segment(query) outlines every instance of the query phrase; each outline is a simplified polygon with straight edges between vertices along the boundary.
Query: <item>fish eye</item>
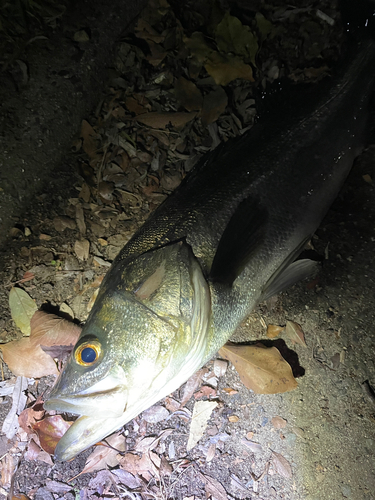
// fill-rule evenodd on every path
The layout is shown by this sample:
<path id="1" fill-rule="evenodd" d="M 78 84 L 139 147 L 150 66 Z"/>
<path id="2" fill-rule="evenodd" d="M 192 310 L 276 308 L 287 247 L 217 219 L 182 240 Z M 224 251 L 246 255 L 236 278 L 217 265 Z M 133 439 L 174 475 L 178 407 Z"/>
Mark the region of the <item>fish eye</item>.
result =
<path id="1" fill-rule="evenodd" d="M 101 344 L 97 341 L 87 341 L 78 346 L 78 347 L 75 351 L 74 356 L 77 363 L 82 366 L 90 366 L 94 364 L 98 360 L 101 353 Z"/>

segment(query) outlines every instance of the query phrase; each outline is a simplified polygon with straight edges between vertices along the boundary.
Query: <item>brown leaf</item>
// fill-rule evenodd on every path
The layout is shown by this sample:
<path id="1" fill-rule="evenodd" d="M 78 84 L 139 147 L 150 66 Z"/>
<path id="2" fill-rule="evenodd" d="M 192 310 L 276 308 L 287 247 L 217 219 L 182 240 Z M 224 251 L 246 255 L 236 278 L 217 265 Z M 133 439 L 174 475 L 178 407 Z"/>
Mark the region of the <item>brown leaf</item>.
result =
<path id="1" fill-rule="evenodd" d="M 176 98 L 183 107 L 188 111 L 198 111 L 202 109 L 203 100 L 202 95 L 200 91 L 194 83 L 188 80 L 181 76 L 176 82 L 174 87 L 175 93 Z"/>
<path id="2" fill-rule="evenodd" d="M 158 472 L 157 468 L 154 463 L 151 459 L 151 454 L 155 455 L 152 451 L 147 453 L 143 453 L 141 458 L 137 455 L 131 453 L 127 453 L 123 456 L 119 456 L 118 459 L 121 468 L 133 474 L 137 474 L 143 477 L 148 482 L 152 477 L 158 476 Z"/>
<path id="3" fill-rule="evenodd" d="M 47 313 L 43 311 L 37 311 L 34 315 L 31 321 L 31 330 L 30 341 L 35 345 L 41 345 L 50 347 L 57 346 L 74 346 L 77 341 L 81 331 L 81 328 L 75 324 L 67 320 L 56 315 Z"/>
<path id="4" fill-rule="evenodd" d="M 213 52 L 210 56 L 209 60 L 205 63 L 205 69 L 214 79 L 216 84 L 225 86 L 232 81 L 238 78 L 244 79 L 250 81 L 254 81 L 252 70 L 251 66 L 243 62 L 240 58 L 232 56 L 232 57 L 216 52 Z"/>
<path id="5" fill-rule="evenodd" d="M 56 231 L 61 232 L 65 230 L 66 228 L 73 229 L 73 231 L 76 227 L 76 225 L 75 221 L 70 218 L 66 216 L 58 216 L 53 219 L 54 229 L 55 227 Z"/>
<path id="6" fill-rule="evenodd" d="M 292 321 L 287 321 L 286 324 L 285 331 L 285 335 L 291 340 L 293 344 L 298 344 L 307 347 L 304 337 L 304 333 L 301 326 L 297 323 Z"/>
<path id="7" fill-rule="evenodd" d="M 26 459 L 31 461 L 38 460 L 42 461 L 52 466 L 53 464 L 50 454 L 43 450 L 41 448 L 33 439 L 29 442 L 27 452 L 25 453 L 25 457 Z"/>
<path id="8" fill-rule="evenodd" d="M 280 334 L 284 329 L 285 328 L 277 325 L 268 325 L 267 327 L 267 331 L 266 336 L 271 339 L 278 337 Z"/>
<path id="9" fill-rule="evenodd" d="M 80 260 L 88 260 L 89 255 L 90 245 L 89 241 L 85 239 L 83 239 L 79 241 L 78 240 L 76 241 L 74 246 L 74 250 L 77 256 Z"/>
<path id="10" fill-rule="evenodd" d="M 193 395 L 197 388 L 201 382 L 203 375 L 208 372 L 208 370 L 204 368 L 200 370 L 199 370 L 193 375 L 189 378 L 185 385 L 182 399 L 180 404 L 180 408 L 184 406 L 189 400 Z"/>
<path id="11" fill-rule="evenodd" d="M 215 398 L 217 394 L 216 391 L 216 390 L 209 386 L 202 386 L 199 390 L 198 392 L 194 393 L 194 398 L 197 400 L 199 400 L 203 398 Z"/>
<path id="12" fill-rule="evenodd" d="M 83 209 L 81 205 L 77 203 L 76 208 L 76 220 L 77 226 L 82 236 L 83 235 L 86 233 L 86 226 L 85 222 Z"/>
<path id="13" fill-rule="evenodd" d="M 153 436 L 149 437 L 146 437 L 142 439 L 138 442 L 137 443 L 135 447 L 135 451 L 142 452 L 153 450 L 158 446 L 159 442 L 164 440 L 172 433 L 174 429 L 169 428 L 164 430 L 160 433 L 158 437 Z"/>
<path id="14" fill-rule="evenodd" d="M 113 467 L 118 465 L 118 461 L 117 457 L 119 453 L 125 451 L 126 444 L 124 435 L 117 433 L 106 438 L 106 442 L 112 447 L 101 445 L 96 446 L 93 452 L 89 456 L 86 461 L 85 466 L 81 473 L 86 473 L 93 472 L 99 470 L 106 469 L 109 465 L 109 467 Z"/>
<path id="15" fill-rule="evenodd" d="M 224 391 L 229 395 L 234 395 L 238 393 L 238 391 L 231 388 L 223 388 Z"/>
<path id="16" fill-rule="evenodd" d="M 11 498 L 11 500 L 29 500 L 29 497 L 24 494 L 20 493 L 16 494 L 13 494 Z"/>
<path id="17" fill-rule="evenodd" d="M 125 104 L 128 110 L 136 115 L 138 115 L 146 113 L 150 108 L 149 102 L 148 101 L 146 97 L 140 94 L 133 94 L 132 96 L 128 96 L 125 101 Z"/>
<path id="18" fill-rule="evenodd" d="M 14 463 L 14 459 L 12 455 L 10 454 L 6 454 L 2 459 L 0 463 L 1 465 L 0 470 L 1 468 L 1 486 L 8 489 L 10 486 L 13 475 L 15 471 L 16 464 Z"/>
<path id="19" fill-rule="evenodd" d="M 205 483 L 206 495 L 207 499 L 210 495 L 211 496 L 217 500 L 228 500 L 228 498 L 225 490 L 221 483 L 215 479 L 207 475 L 205 475 L 201 473 L 199 473 L 201 478 Z"/>
<path id="20" fill-rule="evenodd" d="M 244 438 L 241 441 L 242 443 L 254 453 L 261 453 L 263 450 L 261 444 L 255 442 Z"/>
<path id="21" fill-rule="evenodd" d="M 57 443 L 69 428 L 73 422 L 68 422 L 63 419 L 60 415 L 54 415 L 46 418 L 40 421 L 35 423 L 32 427 L 38 435 L 40 442 L 41 447 L 48 453 L 53 454 L 55 450 Z"/>
<path id="22" fill-rule="evenodd" d="M 203 125 L 207 125 L 216 121 L 219 117 L 225 110 L 228 103 L 228 99 L 226 93 L 222 87 L 218 87 L 217 89 L 210 92 L 204 96 L 202 113 L 201 117 Z"/>
<path id="23" fill-rule="evenodd" d="M 285 392 L 295 389 L 297 387 L 297 383 L 293 376 L 290 365 L 284 360 L 279 351 L 275 347 L 267 348 L 260 344 L 248 346 L 244 345 L 240 345 L 226 344 L 219 352 L 220 355 L 232 362 L 245 386 L 260 394 L 273 394 Z"/>
<path id="24" fill-rule="evenodd" d="M 168 410 L 164 407 L 160 405 L 156 405 L 146 410 L 142 413 L 142 419 L 149 423 L 157 423 L 162 421 L 166 419 L 169 415 L 169 414 Z"/>
<path id="25" fill-rule="evenodd" d="M 136 117 L 135 120 L 143 124 L 152 128 L 165 128 L 169 125 L 178 129 L 183 127 L 185 125 L 190 121 L 195 118 L 196 112 L 149 112 Z"/>
<path id="26" fill-rule="evenodd" d="M 96 142 L 98 135 L 90 124 L 84 119 L 81 124 L 81 136 L 83 140 L 83 148 L 84 150 L 91 160 L 93 159 L 97 159 L 100 157 L 97 153 L 97 146 Z"/>
<path id="27" fill-rule="evenodd" d="M 17 341 L 13 341 L 0 346 L 5 361 L 12 373 L 18 376 L 22 376 L 38 378 L 49 375 L 58 375 L 56 364 L 52 358 L 42 350 L 40 346 L 33 345 L 29 338 L 25 337 Z"/>
<path id="28" fill-rule="evenodd" d="M 43 418 L 45 414 L 45 411 L 43 407 L 42 403 L 39 399 L 35 401 L 32 407 L 27 408 L 21 412 L 18 418 L 19 424 L 22 429 L 28 434 L 36 434 L 32 427 L 35 423 Z"/>
<path id="29" fill-rule="evenodd" d="M 46 313 L 42 311 L 37 311 L 33 316 L 30 323 L 31 329 L 30 337 L 11 342 L 0 346 L 3 353 L 4 359 L 11 371 L 16 375 L 20 375 L 37 378 L 44 376 L 53 374 L 58 375 L 58 371 L 55 363 L 51 356 L 44 352 L 41 346 L 49 348 L 55 348 L 59 346 L 67 346 L 72 348 L 78 339 L 81 329 L 75 324 L 55 315 Z"/>
<path id="30" fill-rule="evenodd" d="M 292 476 L 292 470 L 289 462 L 280 454 L 273 451 L 272 454 L 272 463 L 275 469 L 276 473 L 286 478 L 291 478 Z"/>

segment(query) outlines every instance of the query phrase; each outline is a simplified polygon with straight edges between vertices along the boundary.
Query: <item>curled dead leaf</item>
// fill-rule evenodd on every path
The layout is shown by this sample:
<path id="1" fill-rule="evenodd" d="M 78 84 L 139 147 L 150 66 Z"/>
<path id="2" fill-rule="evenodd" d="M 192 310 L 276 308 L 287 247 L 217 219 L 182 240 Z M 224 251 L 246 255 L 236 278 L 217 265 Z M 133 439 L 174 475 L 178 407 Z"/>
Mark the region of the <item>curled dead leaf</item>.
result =
<path id="1" fill-rule="evenodd" d="M 38 435 L 41 447 L 48 453 L 53 454 L 55 450 L 57 443 L 69 428 L 73 422 L 68 422 L 63 419 L 60 415 L 53 415 L 55 416 L 48 417 L 32 425 L 32 427 Z"/>
<path id="2" fill-rule="evenodd" d="M 169 125 L 178 129 L 182 127 L 195 118 L 197 112 L 151 112 L 149 113 L 145 113 L 136 117 L 135 116 L 135 120 L 147 126 L 154 128 L 165 128 Z"/>
<path id="3" fill-rule="evenodd" d="M 280 334 L 284 329 L 285 328 L 278 325 L 273 325 L 269 324 L 267 327 L 267 331 L 266 336 L 271 339 L 278 337 Z"/>
<path id="4" fill-rule="evenodd" d="M 276 347 L 266 348 L 262 344 L 252 345 L 242 345 L 226 344 L 219 352 L 220 355 L 232 362 L 245 386 L 257 393 L 262 394 L 273 394 L 291 391 L 297 387 L 297 382 L 293 376 L 292 370 L 290 366 L 281 355 Z"/>
<path id="5" fill-rule="evenodd" d="M 286 323 L 285 332 L 286 336 L 291 340 L 293 344 L 298 344 L 307 347 L 304 337 L 304 333 L 301 326 L 297 323 L 292 321 L 287 321 Z"/>

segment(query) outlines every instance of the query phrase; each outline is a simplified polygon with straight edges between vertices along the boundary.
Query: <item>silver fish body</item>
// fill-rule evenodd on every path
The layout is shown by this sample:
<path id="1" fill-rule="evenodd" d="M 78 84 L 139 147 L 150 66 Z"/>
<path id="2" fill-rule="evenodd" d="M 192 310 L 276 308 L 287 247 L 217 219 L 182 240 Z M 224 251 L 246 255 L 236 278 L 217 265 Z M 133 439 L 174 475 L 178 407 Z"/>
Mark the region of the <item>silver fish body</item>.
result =
<path id="1" fill-rule="evenodd" d="M 356 156 L 363 146 L 369 99 L 374 79 L 375 45 L 370 43 L 362 50 L 337 79 L 319 84 L 298 103 L 292 104 L 285 113 L 259 122 L 245 135 L 219 147 L 200 162 L 177 189 L 150 217 L 118 255 L 104 280 L 93 308 L 70 358 L 45 404 L 46 409 L 72 412 L 81 415 L 59 442 L 54 456 L 59 460 L 68 460 L 117 429 L 178 387 L 215 354 L 259 301 L 277 292 L 306 272 L 303 264 L 293 264 L 304 244 L 313 234 L 341 187 Z M 81 363 L 81 353 L 87 356 L 88 362 Z"/>

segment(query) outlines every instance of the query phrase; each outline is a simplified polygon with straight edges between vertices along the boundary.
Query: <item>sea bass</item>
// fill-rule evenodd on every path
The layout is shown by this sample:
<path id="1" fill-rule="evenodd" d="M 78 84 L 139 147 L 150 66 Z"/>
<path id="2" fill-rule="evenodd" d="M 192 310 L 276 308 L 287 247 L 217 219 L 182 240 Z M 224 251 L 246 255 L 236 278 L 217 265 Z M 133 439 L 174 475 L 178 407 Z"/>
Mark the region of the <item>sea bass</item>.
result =
<path id="1" fill-rule="evenodd" d="M 55 452 L 56 460 L 68 460 L 121 427 L 144 410 L 175 390 L 214 355 L 257 304 L 308 273 L 311 269 L 309 261 L 295 259 L 318 226 L 340 189 L 362 144 L 365 133 L 367 110 L 375 72 L 375 45 L 369 42 L 336 79 L 316 85 L 276 117 L 266 117 L 241 137 L 227 142 L 203 158 L 172 195 L 155 211 L 116 257 L 102 284 L 96 301 L 72 354 L 45 404 L 47 410 L 66 411 L 81 415 L 59 442 Z"/>

